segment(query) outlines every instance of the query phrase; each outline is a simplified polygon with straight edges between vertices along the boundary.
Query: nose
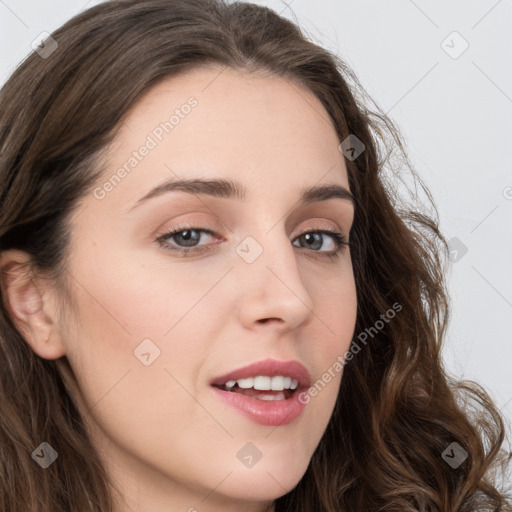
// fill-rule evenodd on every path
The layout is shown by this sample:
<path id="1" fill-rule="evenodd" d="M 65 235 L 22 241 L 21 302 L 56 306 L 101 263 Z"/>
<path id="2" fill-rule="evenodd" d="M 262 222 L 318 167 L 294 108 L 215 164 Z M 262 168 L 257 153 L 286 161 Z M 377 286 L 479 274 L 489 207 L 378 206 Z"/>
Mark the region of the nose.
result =
<path id="1" fill-rule="evenodd" d="M 262 324 L 270 324 L 282 331 L 292 330 L 309 320 L 314 314 L 313 309 L 314 305 L 310 295 L 304 284 L 297 262 L 297 254 L 288 237 L 275 228 L 271 233 L 258 235 L 258 240 L 262 240 L 262 243 L 253 240 L 253 249 L 258 249 L 257 243 L 261 246 L 262 252 L 252 263 L 248 263 L 241 258 L 237 265 L 236 272 L 238 311 L 240 321 L 246 328 L 251 329 Z"/>

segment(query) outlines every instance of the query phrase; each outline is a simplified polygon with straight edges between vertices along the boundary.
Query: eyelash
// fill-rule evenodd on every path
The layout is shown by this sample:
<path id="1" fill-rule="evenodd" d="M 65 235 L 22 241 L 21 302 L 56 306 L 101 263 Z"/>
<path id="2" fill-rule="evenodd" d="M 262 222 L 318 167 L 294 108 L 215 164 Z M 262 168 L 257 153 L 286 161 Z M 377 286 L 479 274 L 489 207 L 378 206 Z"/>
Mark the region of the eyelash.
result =
<path id="1" fill-rule="evenodd" d="M 165 240 L 185 231 L 195 231 L 201 233 L 205 233 L 215 237 L 215 233 L 210 230 L 197 227 L 187 226 L 180 226 L 180 227 L 163 234 L 155 240 L 166 250 L 182 253 L 185 256 L 190 253 L 198 253 L 203 252 L 208 249 L 185 248 L 179 247 L 171 247 Z M 306 231 L 299 234 L 294 240 L 307 234 L 326 234 L 332 237 L 337 245 L 337 247 L 334 252 L 328 253 L 324 251 L 313 251 L 328 257 L 332 261 L 336 260 L 339 256 L 344 246 L 351 246 L 344 235 L 334 229 L 328 228 L 326 229 L 322 229 Z M 304 247 L 299 247 L 303 249 L 308 249 Z"/>

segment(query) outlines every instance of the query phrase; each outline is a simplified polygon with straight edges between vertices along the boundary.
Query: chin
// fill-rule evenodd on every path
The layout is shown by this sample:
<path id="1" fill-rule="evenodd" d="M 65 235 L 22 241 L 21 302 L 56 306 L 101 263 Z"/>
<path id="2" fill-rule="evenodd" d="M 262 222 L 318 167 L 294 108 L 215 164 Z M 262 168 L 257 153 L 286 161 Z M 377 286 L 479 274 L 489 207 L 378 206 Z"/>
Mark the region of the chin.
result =
<path id="1" fill-rule="evenodd" d="M 300 481 L 307 469 L 307 464 L 298 468 L 297 463 L 273 465 L 271 463 L 264 465 L 260 462 L 251 468 L 235 470 L 226 480 L 223 486 L 223 492 L 237 499 L 249 501 L 265 501 L 274 500 L 290 492 Z"/>

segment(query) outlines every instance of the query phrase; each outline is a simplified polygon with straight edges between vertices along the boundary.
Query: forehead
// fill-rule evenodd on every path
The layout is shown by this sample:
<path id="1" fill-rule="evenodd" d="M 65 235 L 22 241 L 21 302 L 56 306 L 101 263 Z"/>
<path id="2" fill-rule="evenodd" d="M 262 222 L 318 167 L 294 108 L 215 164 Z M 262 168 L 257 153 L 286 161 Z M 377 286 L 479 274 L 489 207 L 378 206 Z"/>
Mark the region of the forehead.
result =
<path id="1" fill-rule="evenodd" d="M 286 128 L 281 134 L 280 139 L 299 140 L 305 137 L 313 142 L 320 142 L 330 135 L 335 137 L 334 126 L 330 117 L 318 98 L 308 89 L 294 80 L 259 71 L 251 73 L 226 67 L 221 68 L 211 66 L 192 70 L 165 79 L 145 93 L 130 110 L 124 122 L 131 129 L 139 127 L 149 131 L 154 121 L 163 122 L 170 119 L 174 112 L 179 115 L 180 121 L 190 117 L 189 123 L 179 123 L 181 130 L 173 130 L 173 136 L 188 133 L 187 125 L 193 124 L 193 128 L 198 137 L 207 133 L 209 138 L 220 139 L 226 132 L 233 138 L 237 133 L 241 139 L 245 134 L 257 132 L 262 137 L 266 133 L 275 138 L 280 128 Z M 190 98 L 194 98 L 198 103 L 189 114 L 180 115 Z M 239 127 L 244 129 L 241 134 L 235 130 Z"/>
<path id="2" fill-rule="evenodd" d="M 124 168 L 123 179 L 119 187 L 132 202 L 157 182 L 173 177 L 220 176 L 250 183 L 247 188 L 270 185 L 277 192 L 290 189 L 291 183 L 301 189 L 323 180 L 348 186 L 347 174 L 343 156 L 338 148 L 340 142 L 330 116 L 314 94 L 296 81 L 267 73 L 254 73 L 219 67 L 202 67 L 165 79 L 147 91 L 133 106 L 125 117 L 121 128 L 107 153 L 106 178 L 115 171 Z"/>

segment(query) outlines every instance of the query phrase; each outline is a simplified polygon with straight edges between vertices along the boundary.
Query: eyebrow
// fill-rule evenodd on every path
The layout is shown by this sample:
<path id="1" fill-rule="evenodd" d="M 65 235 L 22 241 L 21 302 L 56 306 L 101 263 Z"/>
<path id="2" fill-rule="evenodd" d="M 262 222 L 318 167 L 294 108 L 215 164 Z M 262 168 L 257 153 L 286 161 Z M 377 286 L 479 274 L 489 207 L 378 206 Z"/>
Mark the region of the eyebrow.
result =
<path id="1" fill-rule="evenodd" d="M 229 199 L 237 199 L 243 201 L 247 200 L 247 190 L 241 183 L 228 179 L 221 178 L 215 179 L 193 178 L 176 180 L 172 178 L 151 190 L 137 201 L 130 211 L 151 199 L 173 191 L 180 191 L 193 194 L 197 194 Z M 355 208 L 355 199 L 351 192 L 346 188 L 337 184 L 323 184 L 302 189 L 299 201 L 302 206 L 313 202 L 329 200 L 333 198 L 337 198 L 349 201 Z"/>

